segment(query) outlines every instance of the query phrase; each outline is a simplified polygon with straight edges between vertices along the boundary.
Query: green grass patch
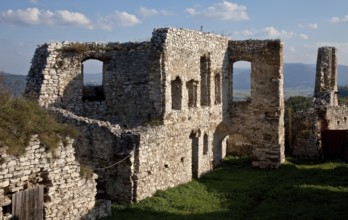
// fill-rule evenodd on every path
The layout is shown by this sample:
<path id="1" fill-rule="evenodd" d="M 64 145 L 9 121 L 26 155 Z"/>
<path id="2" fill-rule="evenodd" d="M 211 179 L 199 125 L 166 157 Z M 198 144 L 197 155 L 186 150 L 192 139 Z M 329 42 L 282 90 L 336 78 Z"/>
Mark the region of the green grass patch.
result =
<path id="1" fill-rule="evenodd" d="M 50 114 L 47 110 L 35 103 L 26 99 L 19 97 L 14 97 L 2 87 L 0 90 L 0 147 L 8 146 L 7 153 L 18 156 L 24 153 L 29 141 L 30 137 L 35 134 L 38 134 L 41 144 L 49 151 L 53 152 L 61 138 L 66 136 L 75 137 L 79 134 L 76 129 L 70 126 L 61 124 L 56 121 L 54 116 Z"/>
<path id="2" fill-rule="evenodd" d="M 113 205 L 113 216 L 105 219 L 229 219 L 341 219 L 346 217 L 348 213 L 348 163 L 333 161 L 320 164 L 304 164 L 294 160 L 289 160 L 277 170 L 267 170 L 251 167 L 251 163 L 248 158 L 227 158 L 219 169 L 187 184 L 181 185 L 165 191 L 159 191 L 151 198 L 146 199 L 136 204 L 128 205 Z"/>

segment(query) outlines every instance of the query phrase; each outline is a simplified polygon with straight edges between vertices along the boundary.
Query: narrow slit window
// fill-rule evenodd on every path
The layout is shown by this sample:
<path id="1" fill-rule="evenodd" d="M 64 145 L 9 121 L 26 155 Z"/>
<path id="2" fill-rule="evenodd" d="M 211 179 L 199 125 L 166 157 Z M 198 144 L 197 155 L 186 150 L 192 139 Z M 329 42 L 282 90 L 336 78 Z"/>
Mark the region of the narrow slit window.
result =
<path id="1" fill-rule="evenodd" d="M 187 85 L 188 97 L 188 107 L 197 107 L 197 88 L 198 82 L 193 80 L 191 80 L 187 83 L 186 87 Z"/>
<path id="2" fill-rule="evenodd" d="M 171 82 L 171 89 L 172 105 L 172 109 L 177 110 L 181 110 L 182 106 L 182 82 L 180 78 L 181 77 L 176 77 L 176 79 Z"/>
<path id="3" fill-rule="evenodd" d="M 200 63 L 201 87 L 201 106 L 209 106 L 210 104 L 210 73 L 211 67 L 210 57 L 207 55 L 200 57 Z"/>
<path id="4" fill-rule="evenodd" d="M 220 74 L 216 74 L 214 79 L 215 89 L 215 104 L 221 104 L 221 79 Z"/>
<path id="5" fill-rule="evenodd" d="M 203 141 L 203 155 L 206 155 L 208 153 L 209 145 L 209 139 L 207 134 L 204 134 Z"/>

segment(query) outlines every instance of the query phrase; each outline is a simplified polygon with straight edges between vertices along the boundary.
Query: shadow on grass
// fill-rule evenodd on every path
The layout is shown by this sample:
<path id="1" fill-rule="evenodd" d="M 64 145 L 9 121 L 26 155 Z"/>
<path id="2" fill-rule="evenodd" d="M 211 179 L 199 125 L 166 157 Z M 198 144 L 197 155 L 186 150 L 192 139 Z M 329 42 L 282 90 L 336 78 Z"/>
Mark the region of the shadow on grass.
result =
<path id="1" fill-rule="evenodd" d="M 220 168 L 196 181 L 167 190 L 156 193 L 154 197 L 144 200 L 137 204 L 126 206 L 114 206 L 112 219 L 341 219 L 346 217 L 348 213 L 348 164 L 338 161 L 311 165 L 288 162 L 276 170 L 267 170 L 250 167 L 250 161 L 246 158 L 240 159 L 227 159 Z"/>

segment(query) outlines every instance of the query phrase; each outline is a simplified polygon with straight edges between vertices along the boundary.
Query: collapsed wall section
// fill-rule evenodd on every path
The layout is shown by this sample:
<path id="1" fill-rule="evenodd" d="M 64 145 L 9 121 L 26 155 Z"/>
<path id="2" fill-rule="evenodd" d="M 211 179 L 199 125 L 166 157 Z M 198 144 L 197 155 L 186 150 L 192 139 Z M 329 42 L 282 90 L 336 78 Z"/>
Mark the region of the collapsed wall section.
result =
<path id="1" fill-rule="evenodd" d="M 138 124 L 146 120 L 151 112 L 151 102 L 146 102 L 149 100 L 148 73 L 150 52 L 150 47 L 148 42 L 138 43 L 92 43 L 65 42 L 59 43 L 45 44 L 37 48 L 32 61 L 32 65 L 28 74 L 25 95 L 32 97 L 37 98 L 41 106 L 51 106 L 63 108 L 72 112 L 77 115 L 108 121 L 121 123 L 127 126 Z M 100 71 L 103 76 L 102 87 L 92 89 L 84 84 L 83 79 L 85 76 L 83 72 L 83 62 L 92 59 L 103 62 L 103 67 Z M 97 91 L 100 97 L 86 96 L 86 92 Z"/>
<path id="2" fill-rule="evenodd" d="M 291 152 L 294 157 L 306 160 L 318 160 L 322 158 L 322 153 L 323 151 L 322 146 L 321 131 L 322 121 L 321 121 L 317 111 L 313 108 L 309 108 L 308 110 L 296 112 L 293 116 L 291 120 L 292 120 L 292 133 L 291 131 L 292 136 L 291 138 L 293 143 L 290 147 Z"/>
<path id="3" fill-rule="evenodd" d="M 7 218 L 9 217 L 7 213 L 12 212 L 12 217 L 16 218 L 15 214 L 13 210 L 23 209 L 18 202 L 14 203 L 12 200 L 16 194 L 21 193 L 25 190 L 30 190 L 40 186 L 44 188 L 41 200 L 38 201 L 43 201 L 43 210 L 37 215 L 44 215 L 44 219 L 94 219 L 109 215 L 111 211 L 110 203 L 104 201 L 99 201 L 97 207 L 95 198 L 96 192 L 96 175 L 91 173 L 89 178 L 85 177 L 81 172 L 81 166 L 76 160 L 74 154 L 73 141 L 69 139 L 65 139 L 66 145 L 60 143 L 54 154 L 45 152 L 45 149 L 41 146 L 37 134 L 30 139 L 28 146 L 24 155 L 17 157 L 6 154 L 6 147 L 1 147 L 1 159 L 3 162 L 0 166 L 1 167 L 0 178 L 0 202 L 1 210 L 0 214 Z M 35 203 L 33 197 L 27 202 Z M 41 197 L 35 194 L 35 199 Z M 33 218 L 39 217 L 37 216 L 30 216 Z"/>
<path id="4" fill-rule="evenodd" d="M 131 203 L 135 198 L 134 191 L 135 187 L 133 179 L 133 175 L 136 164 L 135 163 L 135 151 L 137 151 L 139 144 L 139 135 L 132 132 L 123 130 L 119 125 L 112 125 L 108 122 L 90 119 L 74 115 L 73 113 L 57 108 L 51 108 L 62 122 L 70 124 L 76 127 L 81 133 L 79 137 L 77 137 L 73 146 L 76 152 L 76 157 L 81 164 L 91 167 L 98 176 L 97 183 L 97 198 L 109 199 L 121 203 Z"/>
<path id="5" fill-rule="evenodd" d="M 295 113 L 293 121 L 293 136 L 294 144 L 290 147 L 294 156 L 303 159 L 312 160 L 316 160 L 328 158 L 341 158 L 348 159 L 348 134 L 347 136 L 348 124 L 347 120 L 348 114 L 348 110 L 346 106 L 339 106 L 338 103 L 337 80 L 337 50 L 333 47 L 320 47 L 318 50 L 316 76 L 314 96 L 314 100 L 311 107 L 306 111 Z"/>
<path id="6" fill-rule="evenodd" d="M 250 101 L 243 103 L 233 102 L 232 92 L 233 73 L 228 76 L 230 86 L 229 95 L 229 108 L 231 116 L 231 134 L 241 134 L 249 139 L 253 146 L 253 165 L 260 167 L 279 167 L 281 163 L 285 161 L 284 148 L 284 122 L 283 71 L 283 43 L 279 40 L 248 40 L 244 41 L 229 41 L 230 59 L 232 68 L 234 63 L 240 61 L 247 61 L 251 63 L 251 94 Z"/>

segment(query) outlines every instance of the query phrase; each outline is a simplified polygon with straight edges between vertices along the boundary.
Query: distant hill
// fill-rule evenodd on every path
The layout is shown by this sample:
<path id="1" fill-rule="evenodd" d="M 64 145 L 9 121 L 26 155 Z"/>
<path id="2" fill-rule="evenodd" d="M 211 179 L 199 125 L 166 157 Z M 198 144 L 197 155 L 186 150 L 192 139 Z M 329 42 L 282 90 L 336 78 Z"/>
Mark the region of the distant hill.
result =
<path id="1" fill-rule="evenodd" d="M 314 90 L 316 68 L 315 64 L 289 63 L 284 63 L 284 91 L 286 96 L 290 96 L 304 94 L 312 94 Z M 237 92 L 242 93 L 250 89 L 250 69 L 246 68 L 234 68 L 234 80 L 239 83 L 234 85 Z M 26 76 L 23 75 L 5 74 L 6 84 L 16 95 L 20 94 L 24 91 Z M 348 85 L 348 66 L 342 65 L 338 65 L 338 85 L 343 86 Z M 102 79 L 100 73 L 93 73 L 89 74 L 85 74 L 85 84 L 100 84 Z"/>
<path id="2" fill-rule="evenodd" d="M 25 88 L 26 80 L 26 75 L 18 75 L 6 73 L 2 74 L 4 75 L 0 75 L 0 83 L 2 83 L 1 81 L 2 77 L 4 77 L 5 85 L 5 87 L 9 90 L 16 96 L 23 94 Z"/>
<path id="3" fill-rule="evenodd" d="M 284 66 L 284 89 L 285 93 L 292 93 L 296 91 L 307 93 L 313 93 L 314 89 L 316 69 L 316 65 L 312 64 L 292 63 L 285 63 Z M 250 69 L 246 68 L 234 68 L 234 78 L 238 83 L 234 85 L 234 89 L 241 90 L 246 90 L 250 88 Z M 342 65 L 338 65 L 338 85 L 341 86 L 348 85 L 348 66 Z"/>

